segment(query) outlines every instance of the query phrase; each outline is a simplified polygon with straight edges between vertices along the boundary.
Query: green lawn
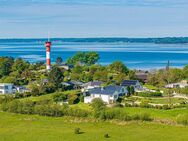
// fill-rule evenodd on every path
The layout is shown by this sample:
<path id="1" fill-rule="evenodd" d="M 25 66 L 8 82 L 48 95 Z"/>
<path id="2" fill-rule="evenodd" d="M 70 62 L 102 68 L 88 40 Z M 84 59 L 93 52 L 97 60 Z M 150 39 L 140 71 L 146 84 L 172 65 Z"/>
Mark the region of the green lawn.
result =
<path id="1" fill-rule="evenodd" d="M 136 107 L 138 108 L 132 107 L 127 107 L 123 109 L 126 111 L 130 114 L 133 115 L 137 113 L 148 113 L 155 119 L 165 119 L 176 120 L 177 116 L 181 114 L 185 114 L 188 113 L 188 109 L 186 108 L 179 108 L 168 110 L 162 110 L 150 108 L 142 108 Z"/>
<path id="2" fill-rule="evenodd" d="M 155 86 L 146 84 L 143 86 L 145 87 L 152 90 L 157 90 L 159 89 Z"/>
<path id="3" fill-rule="evenodd" d="M 163 98 L 152 98 L 150 99 L 150 103 L 159 104 L 169 104 L 169 98 L 165 97 Z M 188 101 L 187 100 L 182 98 L 170 98 L 171 102 L 171 104 L 179 103 L 184 102 Z"/>
<path id="4" fill-rule="evenodd" d="M 132 122 L 124 124 L 111 123 L 107 122 L 93 122 L 85 120 L 71 120 L 71 118 L 61 118 L 45 117 L 25 115 L 21 115 L 6 113 L 0 113 L 0 141 L 104 141 L 108 140 L 109 141 L 188 141 L 188 127 L 178 126 L 171 126 L 153 123 L 147 122 Z M 83 134 L 74 134 L 74 129 L 78 127 L 82 129 L 80 130 L 83 131 Z M 104 138 L 104 134 L 106 134 L 107 132 L 110 136 L 110 138 Z"/>

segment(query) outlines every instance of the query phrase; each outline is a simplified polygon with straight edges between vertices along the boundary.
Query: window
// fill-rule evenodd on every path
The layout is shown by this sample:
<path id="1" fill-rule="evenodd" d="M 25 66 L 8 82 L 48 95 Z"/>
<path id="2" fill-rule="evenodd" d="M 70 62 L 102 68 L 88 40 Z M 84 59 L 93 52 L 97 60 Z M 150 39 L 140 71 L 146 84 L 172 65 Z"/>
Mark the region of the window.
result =
<path id="1" fill-rule="evenodd" d="M 0 91 L 0 95 L 1 94 L 4 92 Z"/>
<path id="2" fill-rule="evenodd" d="M 117 95 L 114 95 L 114 98 L 117 98 Z"/>
<path id="3" fill-rule="evenodd" d="M 0 86 L 0 89 L 4 89 L 4 87 L 2 86 Z"/>
<path id="4" fill-rule="evenodd" d="M 122 93 L 126 92 L 125 91 L 122 87 Z"/>
<path id="5" fill-rule="evenodd" d="M 6 86 L 5 85 L 5 89 L 8 89 L 10 87 Z"/>

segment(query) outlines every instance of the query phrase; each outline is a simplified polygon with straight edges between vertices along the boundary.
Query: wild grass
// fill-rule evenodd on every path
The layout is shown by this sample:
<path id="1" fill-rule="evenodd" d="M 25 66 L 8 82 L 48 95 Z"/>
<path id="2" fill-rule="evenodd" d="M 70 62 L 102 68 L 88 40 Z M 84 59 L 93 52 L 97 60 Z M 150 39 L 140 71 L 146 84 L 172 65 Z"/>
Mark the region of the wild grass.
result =
<path id="1" fill-rule="evenodd" d="M 181 141 L 188 140 L 188 127 L 180 126 L 171 126 L 159 124 L 148 122 L 131 122 L 128 124 L 118 124 L 107 122 L 94 122 L 96 121 L 90 122 L 91 121 L 85 122 L 70 122 L 71 118 L 63 117 L 64 118 L 44 117 L 33 115 L 22 115 L 7 113 L 0 113 L 0 140 L 3 141 L 52 141 L 97 141 L 95 140 L 104 141 L 108 140 L 111 141 L 152 141 Z M 74 130 L 80 127 L 82 134 L 75 134 Z M 108 134 L 110 137 L 105 139 L 104 134 Z"/>

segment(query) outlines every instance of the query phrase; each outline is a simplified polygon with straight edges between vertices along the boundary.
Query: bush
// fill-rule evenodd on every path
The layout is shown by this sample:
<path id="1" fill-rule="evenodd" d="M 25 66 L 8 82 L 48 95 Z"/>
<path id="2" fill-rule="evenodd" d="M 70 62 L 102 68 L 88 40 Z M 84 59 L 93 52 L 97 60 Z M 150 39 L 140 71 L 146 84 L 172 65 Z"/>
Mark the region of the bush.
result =
<path id="1" fill-rule="evenodd" d="M 145 121 L 152 121 L 152 118 L 151 118 L 149 113 L 142 113 L 138 116 L 140 116 L 140 120 Z"/>
<path id="2" fill-rule="evenodd" d="M 53 96 L 53 100 L 54 102 L 58 102 L 65 101 L 67 99 L 67 95 L 66 95 L 62 93 L 58 93 Z"/>
<path id="3" fill-rule="evenodd" d="M 180 124 L 187 126 L 188 124 L 188 115 L 187 114 L 185 115 L 178 115 L 177 119 L 177 123 Z"/>
<path id="4" fill-rule="evenodd" d="M 34 112 L 34 103 L 35 102 L 31 101 L 27 100 L 29 101 L 25 101 L 21 103 L 22 105 L 22 107 L 20 111 L 19 112 L 19 113 L 26 114 L 33 114 Z"/>
<path id="5" fill-rule="evenodd" d="M 15 113 L 19 113 L 21 110 L 22 106 L 20 101 L 18 100 L 14 100 L 10 102 L 9 102 L 7 106 L 7 110 L 10 112 Z"/>
<path id="6" fill-rule="evenodd" d="M 104 137 L 106 138 L 110 138 L 109 134 L 105 134 Z"/>
<path id="7" fill-rule="evenodd" d="M 69 108 L 67 109 L 66 110 L 65 115 L 69 116 L 78 117 L 86 117 L 90 115 L 90 114 L 91 113 L 86 110 L 75 108 Z"/>
<path id="8" fill-rule="evenodd" d="M 84 102 L 84 96 L 82 94 L 80 97 L 80 101 L 83 102 Z"/>
<path id="9" fill-rule="evenodd" d="M 56 105 L 39 105 L 35 106 L 35 113 L 43 116 L 50 116 L 59 117 L 63 115 L 63 110 L 62 112 L 61 106 L 54 104 Z"/>
<path id="10" fill-rule="evenodd" d="M 152 121 L 153 120 L 150 115 L 151 114 L 145 113 L 139 113 L 141 114 L 137 114 L 133 115 L 132 119 L 133 117 L 133 121 L 134 120 L 149 121 Z"/>
<path id="11" fill-rule="evenodd" d="M 76 134 L 80 134 L 80 128 L 75 128 L 74 133 Z"/>
<path id="12" fill-rule="evenodd" d="M 131 120 L 131 117 L 125 112 L 120 109 L 106 109 L 108 110 L 103 110 L 100 114 L 100 119 L 105 120 L 117 119 L 127 121 Z"/>
<path id="13" fill-rule="evenodd" d="M 146 99 L 142 99 L 140 105 L 140 107 L 146 108 L 150 108 L 149 102 L 150 101 Z"/>
<path id="14" fill-rule="evenodd" d="M 79 102 L 78 96 L 76 95 L 71 94 L 73 95 L 68 95 L 68 103 L 71 104 L 75 104 Z"/>
<path id="15" fill-rule="evenodd" d="M 141 92 L 137 94 L 139 95 L 137 96 L 146 97 L 162 97 L 162 93 L 160 92 Z"/>
<path id="16" fill-rule="evenodd" d="M 95 112 L 96 111 L 100 111 L 105 109 L 106 108 L 105 104 L 102 99 L 98 98 L 94 98 L 96 99 L 93 99 L 91 105 Z"/>

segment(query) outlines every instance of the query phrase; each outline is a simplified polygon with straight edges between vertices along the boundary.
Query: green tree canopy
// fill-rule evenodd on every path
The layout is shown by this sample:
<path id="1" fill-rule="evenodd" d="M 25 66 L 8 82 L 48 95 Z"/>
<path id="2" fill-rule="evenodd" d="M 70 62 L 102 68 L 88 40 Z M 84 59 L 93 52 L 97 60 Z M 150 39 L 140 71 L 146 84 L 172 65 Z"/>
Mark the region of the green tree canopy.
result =
<path id="1" fill-rule="evenodd" d="M 49 82 L 53 84 L 57 87 L 59 86 L 59 85 L 63 80 L 63 73 L 64 73 L 62 69 L 56 66 L 53 66 L 52 70 L 50 71 L 48 76 Z"/>
<path id="2" fill-rule="evenodd" d="M 12 67 L 13 72 L 14 71 L 18 71 L 17 72 L 21 73 L 25 70 L 29 68 L 30 65 L 29 62 L 27 62 L 20 58 L 16 59 Z"/>
<path id="3" fill-rule="evenodd" d="M 1 57 L 0 60 L 0 77 L 5 76 L 10 74 L 12 66 L 14 62 L 14 59 L 10 57 Z"/>
<path id="4" fill-rule="evenodd" d="M 129 71 L 129 69 L 120 61 L 116 61 L 114 62 L 108 66 L 108 67 L 111 72 L 118 73 L 123 73 L 127 74 Z"/>
<path id="5" fill-rule="evenodd" d="M 56 63 L 57 65 L 61 65 L 63 61 L 64 60 L 60 57 L 57 57 L 56 59 Z"/>
<path id="6" fill-rule="evenodd" d="M 97 61 L 98 63 L 99 58 L 99 54 L 95 52 L 79 52 L 77 53 L 72 57 L 67 60 L 67 63 L 70 64 L 75 64 L 79 63 L 90 66 L 91 65 L 96 63 Z"/>

